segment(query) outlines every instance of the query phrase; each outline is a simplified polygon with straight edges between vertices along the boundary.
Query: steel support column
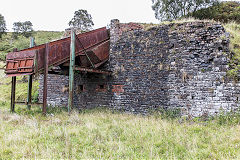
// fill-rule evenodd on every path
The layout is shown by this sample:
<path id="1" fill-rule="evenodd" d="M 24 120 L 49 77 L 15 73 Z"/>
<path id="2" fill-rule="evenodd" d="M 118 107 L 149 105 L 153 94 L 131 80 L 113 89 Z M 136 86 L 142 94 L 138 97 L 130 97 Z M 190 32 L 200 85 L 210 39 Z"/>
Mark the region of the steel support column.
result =
<path id="1" fill-rule="evenodd" d="M 28 109 L 31 109 L 31 105 L 32 93 L 32 75 L 29 75 L 28 80 L 28 85 L 27 100 L 27 105 Z M 30 42 L 30 48 L 33 47 L 34 47 L 34 37 L 31 37 Z"/>
<path id="2" fill-rule="evenodd" d="M 73 30 L 71 30 L 71 39 L 70 54 L 70 59 L 69 74 L 69 92 L 68 107 L 68 113 L 70 113 L 72 108 L 73 108 L 73 94 L 74 88 L 73 90 L 74 82 L 74 77 L 75 61 L 75 34 Z"/>
<path id="3" fill-rule="evenodd" d="M 13 76 L 12 78 L 11 93 L 11 110 L 9 111 L 14 112 L 15 108 L 15 98 L 16 84 L 16 76 Z"/>
<path id="4" fill-rule="evenodd" d="M 47 84 L 48 68 L 48 62 L 49 48 L 49 44 L 48 42 L 45 46 L 45 50 L 44 61 L 44 77 L 43 92 L 43 106 L 42 111 L 44 115 L 46 115 L 47 103 Z"/>

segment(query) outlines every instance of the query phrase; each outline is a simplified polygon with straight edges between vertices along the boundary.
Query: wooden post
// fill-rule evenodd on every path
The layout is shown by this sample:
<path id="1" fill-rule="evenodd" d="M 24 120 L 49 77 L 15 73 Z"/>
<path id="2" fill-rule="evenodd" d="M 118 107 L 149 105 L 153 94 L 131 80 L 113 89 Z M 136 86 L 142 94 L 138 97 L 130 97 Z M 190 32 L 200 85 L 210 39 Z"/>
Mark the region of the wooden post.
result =
<path id="1" fill-rule="evenodd" d="M 44 61 L 44 77 L 43 92 L 43 107 L 42 109 L 43 115 L 46 115 L 47 101 L 47 84 L 48 68 L 48 62 L 49 48 L 49 44 L 48 42 L 45 46 L 45 50 Z"/>
<path id="2" fill-rule="evenodd" d="M 14 112 L 15 110 L 15 98 L 16 84 L 16 76 L 13 76 L 12 78 L 11 93 L 11 112 Z"/>
<path id="3" fill-rule="evenodd" d="M 74 88 L 73 90 L 74 81 L 74 77 L 75 61 L 75 34 L 72 28 L 71 33 L 71 39 L 70 54 L 70 59 L 69 74 L 69 92 L 68 107 L 68 113 L 70 113 L 72 108 L 73 108 L 73 94 Z"/>
<path id="4" fill-rule="evenodd" d="M 32 75 L 29 75 L 28 80 L 28 90 L 27 95 L 28 93 L 27 98 L 27 106 L 29 110 L 31 109 L 31 105 L 32 93 Z M 30 47 L 34 47 L 34 37 L 31 37 L 30 42 Z"/>

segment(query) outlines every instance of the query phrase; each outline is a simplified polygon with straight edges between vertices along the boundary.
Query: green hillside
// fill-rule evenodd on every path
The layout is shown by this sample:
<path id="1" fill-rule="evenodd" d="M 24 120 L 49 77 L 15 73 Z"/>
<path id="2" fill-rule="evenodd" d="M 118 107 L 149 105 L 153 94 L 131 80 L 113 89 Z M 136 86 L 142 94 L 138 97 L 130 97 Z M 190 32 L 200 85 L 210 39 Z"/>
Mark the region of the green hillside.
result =
<path id="1" fill-rule="evenodd" d="M 14 49 L 12 48 L 18 48 L 18 50 L 24 49 L 29 47 L 30 42 L 30 38 L 22 37 L 24 36 L 19 36 L 18 39 L 13 39 L 12 36 L 12 32 L 8 32 L 7 34 L 3 35 L 2 39 L 0 41 L 0 60 L 5 60 L 5 57 L 6 53 L 10 52 Z M 34 38 L 35 36 L 35 41 L 36 45 L 38 45 L 54 40 L 62 38 L 63 32 L 49 31 L 35 31 L 33 35 Z"/>
<path id="2" fill-rule="evenodd" d="M 30 38 L 22 37 L 24 36 L 19 36 L 17 40 L 12 38 L 12 34 L 13 33 L 9 32 L 7 34 L 3 35 L 3 37 L 0 41 L 0 68 L 3 68 L 5 65 L 5 57 L 7 53 L 12 51 L 14 47 L 19 49 L 18 50 L 24 49 L 29 47 L 30 43 Z M 2 103 L 7 106 L 9 106 L 10 99 L 11 83 L 11 78 L 9 77 L 5 77 L 4 70 L 0 70 L 0 92 L 1 96 L 0 99 L 0 103 Z M 38 31 L 34 32 L 33 37 L 35 37 L 35 41 L 36 45 L 38 45 L 62 38 L 63 32 L 43 31 Z M 19 76 L 18 78 L 17 76 L 16 96 L 16 100 L 19 101 L 25 101 L 27 97 L 27 76 Z M 33 84 L 33 97 L 32 95 L 33 101 L 36 101 L 38 97 L 38 81 L 34 81 Z"/>

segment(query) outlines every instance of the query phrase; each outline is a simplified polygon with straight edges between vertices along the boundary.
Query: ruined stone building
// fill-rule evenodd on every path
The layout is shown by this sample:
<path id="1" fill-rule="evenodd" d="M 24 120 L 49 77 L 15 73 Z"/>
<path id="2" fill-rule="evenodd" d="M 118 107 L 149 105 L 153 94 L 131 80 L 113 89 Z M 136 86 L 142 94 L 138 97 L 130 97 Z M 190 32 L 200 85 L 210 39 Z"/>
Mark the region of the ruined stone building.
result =
<path id="1" fill-rule="evenodd" d="M 226 72 L 228 68 L 229 57 L 230 53 L 229 48 L 229 34 L 225 30 L 221 24 L 210 22 L 199 22 L 201 21 L 151 26 L 133 23 L 123 24 L 116 20 L 112 20 L 110 27 L 110 58 L 102 67 L 103 70 L 113 71 L 111 75 L 107 75 L 94 73 L 76 73 L 74 79 L 74 106 L 78 108 L 91 108 L 100 106 L 104 106 L 129 112 L 146 114 L 149 110 L 160 107 L 169 108 L 180 108 L 182 115 L 200 116 L 204 114 L 212 115 L 221 111 L 221 110 L 228 111 L 237 109 L 239 104 L 238 100 L 240 89 L 240 85 L 228 79 Z M 62 75 L 54 75 L 48 74 L 48 95 L 47 100 L 49 104 L 59 106 L 66 106 L 68 102 L 68 76 Z M 40 80 L 39 99 L 42 100 L 42 89 L 43 81 L 41 75 Z"/>

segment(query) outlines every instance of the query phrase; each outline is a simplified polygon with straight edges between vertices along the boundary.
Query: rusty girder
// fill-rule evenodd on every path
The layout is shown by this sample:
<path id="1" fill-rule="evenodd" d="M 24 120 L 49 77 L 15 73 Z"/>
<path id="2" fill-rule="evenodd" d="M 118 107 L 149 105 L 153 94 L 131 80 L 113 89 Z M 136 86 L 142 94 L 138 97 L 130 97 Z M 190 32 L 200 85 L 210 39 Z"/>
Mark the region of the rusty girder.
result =
<path id="1" fill-rule="evenodd" d="M 76 35 L 76 52 L 75 50 L 76 58 L 76 65 L 82 68 L 90 69 L 93 68 L 97 68 L 109 59 L 109 41 L 110 37 L 109 32 L 105 27 L 98 29 L 92 31 Z M 28 75 L 43 72 L 44 66 L 44 56 L 46 51 L 45 46 L 47 45 L 43 44 L 38 46 L 18 51 L 11 52 L 7 54 L 6 59 L 6 68 L 5 73 L 9 76 Z M 68 63 L 70 56 L 70 45 L 71 41 L 70 37 L 57 40 L 49 43 L 48 56 L 48 67 L 56 66 Z"/>

